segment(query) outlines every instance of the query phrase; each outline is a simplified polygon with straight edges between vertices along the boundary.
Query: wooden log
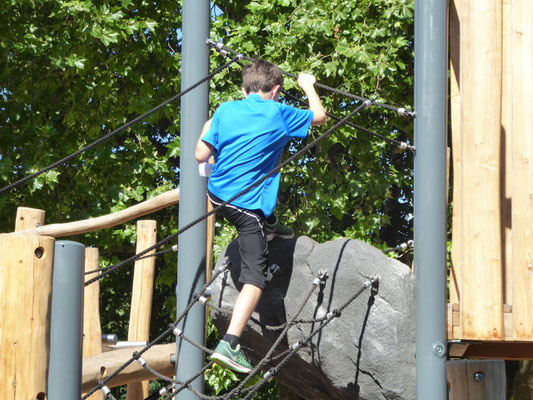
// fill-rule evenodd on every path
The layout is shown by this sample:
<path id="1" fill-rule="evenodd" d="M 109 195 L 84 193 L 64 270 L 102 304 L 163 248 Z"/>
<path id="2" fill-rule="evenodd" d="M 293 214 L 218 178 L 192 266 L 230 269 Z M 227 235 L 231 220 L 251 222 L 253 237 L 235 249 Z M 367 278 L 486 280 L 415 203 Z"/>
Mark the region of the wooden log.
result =
<path id="1" fill-rule="evenodd" d="M 15 228 L 15 232 L 23 231 L 28 229 L 37 228 L 44 225 L 45 217 L 45 211 L 38 209 L 31 208 L 25 207 L 18 207 L 17 210 Z"/>
<path id="2" fill-rule="evenodd" d="M 157 211 L 175 204 L 179 203 L 179 189 L 174 189 L 158 196 L 123 210 L 107 215 L 80 221 L 57 224 L 52 224 L 36 228 L 23 231 L 22 233 L 50 236 L 57 238 L 67 236 L 80 234 L 99 230 L 115 226 L 123 223 Z"/>
<path id="3" fill-rule="evenodd" d="M 47 392 L 47 373 L 49 353 L 50 322 L 54 239 L 50 237 L 41 237 L 32 235 L 0 234 L 0 399 L 24 400 L 31 399 L 45 400 Z"/>
<path id="4" fill-rule="evenodd" d="M 102 353 L 102 335 L 99 306 L 100 304 L 100 281 L 96 281 L 84 288 L 84 315 L 83 330 L 84 334 L 83 345 L 83 357 L 95 356 Z M 85 259 L 85 271 L 93 271 L 99 269 L 99 252 L 97 248 L 86 248 Z M 104 400 L 105 396 L 102 392 L 96 392 L 87 399 L 93 400 Z M 99 272 L 89 274 L 85 275 L 85 281 L 89 280 L 96 276 Z"/>
<path id="5" fill-rule="evenodd" d="M 446 367 L 447 371 L 449 390 L 449 400 L 500 400 L 506 398 L 506 386 L 505 363 L 503 360 L 489 361 L 453 360 L 448 362 Z"/>
<path id="6" fill-rule="evenodd" d="M 449 46 L 450 50 L 450 95 L 451 99 L 450 110 L 450 116 L 452 137 L 453 181 L 452 246 L 450 273 L 449 276 L 449 301 L 451 304 L 460 303 L 461 283 L 459 278 L 461 278 L 462 252 L 462 213 L 463 209 L 462 204 L 462 152 L 461 111 L 460 78 L 460 50 L 461 16 L 461 0 L 452 0 L 450 3 L 450 42 Z M 449 339 L 455 339 L 461 338 L 460 326 L 449 327 Z"/>
<path id="7" fill-rule="evenodd" d="M 82 392 L 89 392 L 97 385 L 99 381 L 109 376 L 131 358 L 132 354 L 136 351 L 140 351 L 143 347 L 134 347 L 107 352 L 94 356 L 83 359 L 82 382 Z M 171 355 L 175 354 L 176 346 L 175 342 L 169 344 L 155 345 L 142 355 L 148 366 L 163 375 L 170 377 L 174 376 L 175 372 L 175 367 L 171 362 Z M 154 377 L 137 362 L 133 362 L 115 377 L 105 384 L 110 388 L 125 385 L 129 383 L 141 381 L 153 378 Z"/>
<path id="8" fill-rule="evenodd" d="M 513 320 L 515 340 L 533 340 L 533 273 L 533 230 L 531 224 L 533 220 L 533 170 L 532 166 L 533 156 L 533 78 L 532 74 L 533 66 L 533 3 L 529 0 L 517 0 L 512 2 L 513 34 L 513 164 L 512 172 L 513 184 L 512 213 L 513 243 Z"/>
<path id="9" fill-rule="evenodd" d="M 461 289 L 462 335 L 464 339 L 485 340 L 503 340 L 503 306 L 501 236 L 500 177 L 501 87 L 502 0 L 471 0 L 461 4 L 461 55 L 460 83 L 461 94 L 462 170 L 463 189 L 461 206 L 465 209 L 462 216 L 462 238 L 454 238 L 462 241 Z"/>
<path id="10" fill-rule="evenodd" d="M 153 288 L 155 269 L 155 257 L 147 257 L 135 262 L 129 328 L 128 337 L 128 341 L 149 341 L 149 335 L 153 293 Z M 153 220 L 141 220 L 137 222 L 137 241 L 136 252 L 139 253 L 155 244 L 157 240 L 157 223 Z M 149 381 L 128 383 L 127 394 L 127 400 L 142 400 L 149 396 Z M 155 253 L 155 249 L 145 255 L 145 257 Z"/>

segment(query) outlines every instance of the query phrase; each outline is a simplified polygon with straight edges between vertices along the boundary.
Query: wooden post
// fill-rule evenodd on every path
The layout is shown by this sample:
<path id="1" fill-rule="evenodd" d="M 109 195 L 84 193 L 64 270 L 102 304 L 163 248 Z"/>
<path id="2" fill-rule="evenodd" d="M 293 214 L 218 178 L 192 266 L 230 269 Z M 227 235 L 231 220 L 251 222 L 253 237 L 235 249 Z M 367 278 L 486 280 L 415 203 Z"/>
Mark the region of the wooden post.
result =
<path id="1" fill-rule="evenodd" d="M 153 285 L 155 270 L 155 257 L 148 257 L 140 260 L 135 263 L 129 328 L 128 341 L 149 341 L 149 335 L 152 303 L 153 297 Z M 138 253 L 152 246 L 156 243 L 157 235 L 157 226 L 156 221 L 150 220 L 141 220 L 137 222 L 137 243 L 136 252 Z M 149 381 L 128 383 L 127 400 L 141 400 L 149 396 Z M 154 249 L 142 257 L 145 257 L 155 253 Z"/>
<path id="2" fill-rule="evenodd" d="M 447 362 L 447 372 L 449 392 L 449 400 L 501 400 L 506 398 L 506 385 L 505 364 L 504 360 L 490 361 L 455 360 Z"/>
<path id="3" fill-rule="evenodd" d="M 85 287 L 84 294 L 84 309 L 83 330 L 84 334 L 83 347 L 83 358 L 98 355 L 102 353 L 102 336 L 99 305 L 100 289 L 100 281 L 96 281 Z M 86 248 L 85 255 L 85 271 L 93 271 L 99 269 L 99 253 L 98 248 Z M 100 390 L 89 397 L 90 400 L 104 400 L 104 395 Z M 99 274 L 99 272 L 89 274 L 85 275 L 85 281 L 91 279 Z"/>
<path id="4" fill-rule="evenodd" d="M 461 55 L 460 82 L 461 98 L 462 180 L 463 188 L 462 199 L 455 199 L 464 209 L 461 229 L 463 237 L 454 240 L 463 240 L 461 274 L 461 288 L 462 333 L 464 339 L 489 340 L 503 340 L 503 307 L 501 233 L 500 174 L 501 94 L 502 0 L 471 0 L 461 3 Z"/>
<path id="5" fill-rule="evenodd" d="M 45 215 L 45 211 L 37 209 L 30 208 L 24 207 L 18 207 L 17 210 L 15 228 L 15 232 L 24 231 L 22 230 L 38 228 L 44 225 Z"/>
<path id="6" fill-rule="evenodd" d="M 33 399 L 44 400 L 47 393 L 47 374 L 49 351 L 51 298 L 54 243 L 54 238 L 29 235 L 0 234 L 0 399 L 24 400 Z"/>
<path id="7" fill-rule="evenodd" d="M 533 3 L 529 0 L 517 0 L 512 2 L 513 34 L 513 169 L 512 174 L 513 184 L 512 213 L 513 243 L 513 312 L 514 340 L 533 340 L 533 292 L 531 288 L 533 284 L 533 231 L 531 224 L 533 217 L 533 170 L 532 166 L 533 152 L 533 116 L 531 112 L 533 108 L 533 78 L 531 73 L 533 66 Z"/>

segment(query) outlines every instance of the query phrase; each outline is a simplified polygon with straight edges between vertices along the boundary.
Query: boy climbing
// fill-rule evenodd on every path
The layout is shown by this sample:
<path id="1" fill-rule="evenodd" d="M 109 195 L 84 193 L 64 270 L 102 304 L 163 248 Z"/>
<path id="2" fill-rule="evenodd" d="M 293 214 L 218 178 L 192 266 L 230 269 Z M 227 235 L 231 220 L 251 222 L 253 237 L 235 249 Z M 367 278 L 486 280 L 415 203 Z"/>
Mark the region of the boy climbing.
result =
<path id="1" fill-rule="evenodd" d="M 297 82 L 307 96 L 309 103 L 309 110 L 299 109 L 277 102 L 283 83 L 283 75 L 277 66 L 259 58 L 242 69 L 244 100 L 223 103 L 216 111 L 212 119 L 205 123 L 196 148 L 196 158 L 199 163 L 205 163 L 214 152 L 215 163 L 209 177 L 207 195 L 215 207 L 220 205 L 262 178 L 275 168 L 286 144 L 293 138 L 305 138 L 310 125 L 324 125 L 326 118 L 325 111 L 314 87 L 316 80 L 314 76 L 305 73 L 300 75 Z M 236 227 L 241 258 L 241 272 L 239 280 L 243 285 L 234 306 L 230 324 L 224 338 L 219 342 L 211 359 L 237 372 L 248 373 L 252 368 L 242 351 L 239 343 L 241 335 L 261 296 L 266 284 L 266 274 L 268 267 L 268 241 L 276 236 L 290 238 L 294 235 L 292 230 L 282 225 L 273 213 L 276 205 L 280 176 L 277 172 L 248 192 L 217 211 Z"/>

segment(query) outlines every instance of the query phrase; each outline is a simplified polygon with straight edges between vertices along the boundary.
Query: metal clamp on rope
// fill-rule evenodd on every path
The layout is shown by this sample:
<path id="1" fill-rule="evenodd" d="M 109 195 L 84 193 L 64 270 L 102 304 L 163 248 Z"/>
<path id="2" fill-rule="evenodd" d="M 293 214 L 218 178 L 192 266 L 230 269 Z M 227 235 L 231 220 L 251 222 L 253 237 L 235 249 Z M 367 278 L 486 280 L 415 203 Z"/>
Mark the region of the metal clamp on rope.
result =
<path id="1" fill-rule="evenodd" d="M 372 101 L 367 99 L 367 100 L 364 101 L 363 104 L 365 108 L 367 108 L 371 106 L 372 105 Z"/>
<path id="2" fill-rule="evenodd" d="M 214 47 L 216 44 L 216 42 L 209 38 L 207 39 L 206 40 L 206 44 L 210 47 Z"/>
<path id="3" fill-rule="evenodd" d="M 177 326 L 173 331 L 173 334 L 177 337 L 181 337 L 183 333 L 182 329 L 181 331 Z"/>
<path id="4" fill-rule="evenodd" d="M 197 301 L 203 305 L 207 305 L 205 304 L 209 301 L 208 300 L 206 297 L 202 296 L 201 296 L 197 299 L 199 300 Z"/>
<path id="5" fill-rule="evenodd" d="M 108 393 L 109 395 L 111 391 L 107 386 L 103 386 L 101 389 L 102 393 L 103 391 L 104 396 L 106 396 L 107 398 Z"/>
<path id="6" fill-rule="evenodd" d="M 303 346 L 301 342 L 299 341 L 295 343 L 291 346 L 292 349 L 296 351 L 300 349 Z"/>
<path id="7" fill-rule="evenodd" d="M 273 368 L 266 372 L 263 377 L 265 380 L 269 380 L 272 377 L 278 374 L 278 372 L 277 368 Z"/>
<path id="8" fill-rule="evenodd" d="M 140 356 L 137 360 L 137 361 L 141 366 L 142 367 L 144 368 L 146 364 L 146 361 L 141 357 Z"/>
<path id="9" fill-rule="evenodd" d="M 416 114 L 414 111 L 408 110 L 402 107 L 401 107 L 397 109 L 397 113 L 401 116 L 403 116 L 413 118 L 417 115 Z"/>
<path id="10" fill-rule="evenodd" d="M 341 316 L 341 312 L 338 310 L 336 309 L 332 311 L 328 313 L 327 312 L 326 318 L 328 319 L 334 317 L 339 317 Z"/>
<path id="11" fill-rule="evenodd" d="M 218 271 L 222 272 L 226 270 L 231 264 L 231 260 L 227 259 L 218 267 L 217 266 Z"/>
<path id="12" fill-rule="evenodd" d="M 178 245 L 173 245 L 171 249 L 173 250 L 171 251 L 177 252 L 178 250 Z"/>

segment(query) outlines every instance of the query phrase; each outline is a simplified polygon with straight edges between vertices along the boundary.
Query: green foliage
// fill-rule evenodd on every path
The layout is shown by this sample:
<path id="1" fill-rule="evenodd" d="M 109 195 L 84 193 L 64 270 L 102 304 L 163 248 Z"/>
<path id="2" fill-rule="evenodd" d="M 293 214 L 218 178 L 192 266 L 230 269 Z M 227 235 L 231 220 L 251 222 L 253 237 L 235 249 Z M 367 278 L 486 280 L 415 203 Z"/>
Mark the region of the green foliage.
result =
<path id="1" fill-rule="evenodd" d="M 1 188 L 76 151 L 179 92 L 181 61 L 181 1 L 101 0 L 4 0 L 0 9 L 0 182 Z M 215 0 L 210 37 L 250 56 L 262 56 L 289 72 L 311 71 L 323 84 L 384 102 L 413 108 L 413 22 L 414 0 L 282 0 L 260 1 Z M 394 146 L 346 126 L 283 171 L 277 213 L 301 235 L 307 235 L 321 242 L 342 236 L 364 240 L 376 246 L 391 247 L 411 237 L 412 154 L 399 152 Z M 13 231 L 17 205 L 45 209 L 48 223 L 72 221 L 103 215 L 123 209 L 176 187 L 179 183 L 180 129 L 180 105 L 175 102 L 119 135 L 40 177 L 0 196 L 1 232 Z M 102 306 L 103 330 L 126 338 L 132 277 L 130 265 L 102 281 Z M 161 332 L 175 315 L 176 254 L 170 253 L 158 258 L 151 337 Z M 114 264 L 134 254 L 135 221 L 118 227 L 69 238 L 99 248 L 103 267 Z M 412 142 L 412 121 L 374 107 L 358 115 L 352 122 L 390 137 Z M 236 65 L 210 80 L 210 103 L 212 112 L 223 101 L 240 99 L 240 68 Z M 158 237 L 163 238 L 177 231 L 177 206 L 149 216 L 158 221 Z M 341 117 L 355 108 L 354 102 L 334 93 L 322 92 L 325 109 Z M 218 220 L 215 248 L 216 254 L 235 237 L 235 230 Z M 220 370 L 208 376 L 219 389 L 234 381 Z M 293 95 L 302 96 L 295 82 L 287 78 L 283 88 Z M 310 139 L 290 144 L 285 158 L 307 143 Z M 331 118 L 327 127 L 311 129 L 311 137 L 316 137 L 334 124 Z M 257 396 L 275 397 L 273 386 L 269 386 Z M 220 55 L 211 56 L 212 69 L 224 62 Z"/>

